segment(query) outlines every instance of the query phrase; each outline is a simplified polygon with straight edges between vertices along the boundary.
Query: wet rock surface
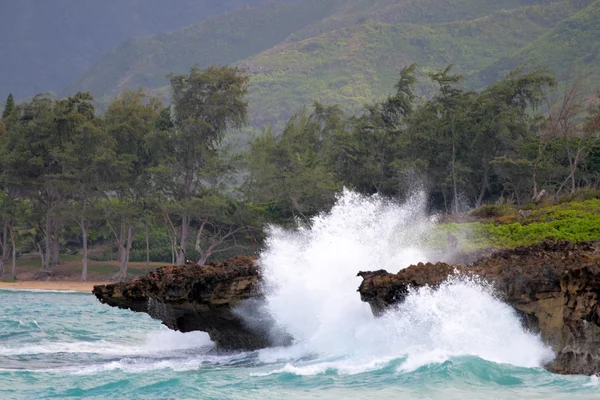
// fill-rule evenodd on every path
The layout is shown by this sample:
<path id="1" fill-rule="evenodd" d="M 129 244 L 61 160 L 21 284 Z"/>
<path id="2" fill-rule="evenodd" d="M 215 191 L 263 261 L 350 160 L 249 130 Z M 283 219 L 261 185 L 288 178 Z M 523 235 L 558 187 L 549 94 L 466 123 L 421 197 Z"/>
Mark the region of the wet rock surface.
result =
<path id="1" fill-rule="evenodd" d="M 260 285 L 260 272 L 254 258 L 236 257 L 221 263 L 213 263 L 206 265 L 189 264 L 184 266 L 166 266 L 131 281 L 112 284 L 94 286 L 93 293 L 102 303 L 112 306 L 147 313 L 171 329 L 183 332 L 198 331 L 207 332 L 220 349 L 257 349 L 267 347 L 272 344 L 267 332 L 267 323 L 262 324 L 256 323 L 249 326 L 235 309 L 250 309 L 261 298 Z"/>
<path id="2" fill-rule="evenodd" d="M 475 276 L 493 285 L 499 297 L 514 308 L 522 319 L 524 326 L 534 332 L 539 332 L 544 342 L 553 348 L 557 358 L 545 367 L 552 372 L 564 374 L 600 374 L 600 242 L 579 243 L 546 241 L 539 244 L 491 253 L 483 251 L 475 256 L 460 254 L 447 258 L 452 264 L 442 262 L 413 265 L 395 274 L 386 271 L 360 272 L 363 281 L 359 289 L 361 299 L 368 303 L 376 316 L 404 300 L 411 287 L 437 286 L 455 274 Z M 282 334 L 277 342 L 270 336 L 274 323 L 262 312 L 261 271 L 254 258 L 237 257 L 221 263 L 213 263 L 205 266 L 193 265 L 163 267 L 129 282 L 95 286 L 93 292 L 102 303 L 139 312 L 144 312 L 161 321 L 169 328 L 185 332 L 200 330 L 207 332 L 219 348 L 234 350 L 240 349 L 249 350 L 290 343 L 291 339 Z"/>
<path id="3" fill-rule="evenodd" d="M 600 309 L 598 300 L 600 295 L 600 242 L 589 242 L 579 243 L 546 241 L 535 245 L 500 251 L 483 257 L 469 265 L 452 265 L 444 263 L 414 265 L 393 274 L 386 271 L 360 272 L 363 281 L 359 289 L 362 300 L 369 303 L 374 314 L 379 315 L 387 309 L 403 301 L 411 287 L 436 286 L 455 274 L 476 275 L 493 285 L 500 297 L 515 308 L 521 317 L 524 325 L 529 330 L 540 333 L 544 342 L 552 347 L 556 355 L 555 360 L 546 367 L 549 371 L 564 374 L 600 374 Z"/>

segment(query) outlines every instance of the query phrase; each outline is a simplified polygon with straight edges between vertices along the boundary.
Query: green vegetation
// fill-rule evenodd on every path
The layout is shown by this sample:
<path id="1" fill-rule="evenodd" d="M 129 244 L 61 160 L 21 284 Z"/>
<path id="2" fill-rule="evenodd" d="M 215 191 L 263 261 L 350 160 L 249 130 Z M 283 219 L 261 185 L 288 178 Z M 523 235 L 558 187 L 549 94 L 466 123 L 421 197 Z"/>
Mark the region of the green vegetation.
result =
<path id="1" fill-rule="evenodd" d="M 567 82 L 580 73 L 589 85 L 599 77 L 597 40 L 600 23 L 600 1 L 587 0 L 542 2 L 525 0 L 482 1 L 466 0 L 443 2 L 436 0 L 414 0 L 401 2 L 389 0 L 302 0 L 292 3 L 271 2 L 231 12 L 173 31 L 125 42 L 105 56 L 101 61 L 70 85 L 67 92 L 90 91 L 106 104 L 125 87 L 151 87 L 164 101 L 170 96 L 165 74 L 184 72 L 193 62 L 204 68 L 212 64 L 238 65 L 249 72 L 249 114 L 251 123 L 256 129 L 269 124 L 280 130 L 295 111 L 316 101 L 326 105 L 338 105 L 349 113 L 360 113 L 363 106 L 389 94 L 400 67 L 416 63 L 422 67 L 417 73 L 423 78 L 430 72 L 453 63 L 455 72 L 466 75 L 462 83 L 469 89 L 480 89 L 505 76 L 507 72 L 527 62 L 547 67 L 556 73 L 560 82 Z M 417 93 L 429 97 L 437 88 L 422 78 Z"/>
<path id="2" fill-rule="evenodd" d="M 547 239 L 558 240 L 583 241 L 600 239 L 600 199 L 596 199 L 583 202 L 570 202 L 558 205 L 538 208 L 525 213 L 513 207 L 506 208 L 502 211 L 503 217 L 489 222 L 453 223 L 437 225 L 433 237 L 428 240 L 429 245 L 440 248 L 446 246 L 446 236 L 449 231 L 458 238 L 461 250 L 470 251 L 482 248 L 505 248 L 532 244 Z"/>
<path id="3" fill-rule="evenodd" d="M 260 6 L 251 8 L 242 8 L 172 32 L 165 32 L 143 38 L 126 41 L 104 56 L 102 60 L 67 88 L 66 92 L 85 91 L 95 93 L 98 97 L 113 96 L 125 87 L 137 87 L 141 86 L 154 88 L 168 84 L 167 74 L 171 72 L 180 73 L 186 71 L 190 65 L 197 64 L 201 67 L 216 65 L 234 64 L 238 61 L 272 47 L 285 40 L 289 35 L 314 21 L 323 18 L 332 7 L 332 1 L 307 0 L 300 3 L 266 3 Z"/>
<path id="4" fill-rule="evenodd" d="M 251 80 L 249 100 L 252 105 L 250 110 L 257 124 L 281 120 L 289 117 L 289 110 L 294 110 L 315 100 L 327 104 L 341 104 L 347 111 L 356 112 L 365 104 L 388 94 L 396 78 L 398 66 L 414 63 L 428 67 L 420 73 L 424 77 L 429 71 L 453 64 L 456 71 L 466 75 L 465 86 L 471 89 L 480 85 L 478 72 L 500 59 L 510 56 L 546 32 L 553 22 L 568 16 L 577 9 L 572 3 L 561 2 L 540 6 L 533 6 L 507 11 L 498 11 L 487 16 L 468 21 L 420 25 L 416 23 L 389 23 L 371 19 L 303 41 L 286 43 L 249 59 L 241 65 L 255 72 Z M 418 89 L 420 94 L 430 96 L 436 89 L 425 82 Z M 492 83 L 492 79 L 486 79 L 482 86 Z M 553 65 L 540 63 L 535 65 Z"/>
<path id="5" fill-rule="evenodd" d="M 171 256 L 173 262 L 185 263 L 187 255 L 204 264 L 213 255 L 244 251 L 253 240 L 248 235 L 254 221 L 254 215 L 247 205 L 236 200 L 222 188 L 235 164 L 235 158 L 226 154 L 221 144 L 226 129 L 238 129 L 246 123 L 247 104 L 244 98 L 247 88 L 247 78 L 233 67 L 213 67 L 203 70 L 193 67 L 188 74 L 172 75 L 173 106 L 168 108 L 142 91 L 125 91 L 110 104 L 102 117 L 96 114 L 90 93 L 78 93 L 65 99 L 54 100 L 43 94 L 15 106 L 10 96 L 3 113 L 0 155 L 2 192 L 0 196 L 1 243 L 0 274 L 12 253 L 11 278 L 16 275 L 16 257 L 19 252 L 38 253 L 44 274 L 61 263 L 61 252 L 82 247 L 82 281 L 88 276 L 89 244 L 113 242 L 116 249 L 109 252 L 121 263 L 116 278 L 126 278 L 130 259 L 143 255 L 150 269 L 151 246 L 165 253 L 155 261 Z M 143 232 L 143 245 L 135 241 L 138 232 Z"/>
<path id="6" fill-rule="evenodd" d="M 560 21 L 551 29 L 527 45 L 519 51 L 509 57 L 499 60 L 483 70 L 481 74 L 481 80 L 496 79 L 517 66 L 526 64 L 533 65 L 545 65 L 556 71 L 559 79 L 566 82 L 578 79 L 578 75 L 582 75 L 585 79 L 586 85 L 593 89 L 600 78 L 600 70 L 594 67 L 600 63 L 600 45 L 597 39 L 600 35 L 600 2 L 595 1 L 588 6 Z"/>
<path id="7" fill-rule="evenodd" d="M 301 109 L 288 120 L 281 132 L 267 126 L 250 141 L 250 149 L 244 154 L 233 151 L 225 139 L 228 131 L 239 131 L 248 123 L 248 76 L 238 68 L 212 66 L 204 69 L 194 66 L 185 74 L 170 74 L 171 104 L 167 106 L 142 90 L 122 92 L 101 115 L 96 113 L 93 96 L 84 91 L 58 101 L 42 94 L 18 105 L 7 99 L 0 137 L 0 236 L 2 272 L 12 255 L 11 277 L 15 277 L 18 254 L 37 253 L 43 274 L 59 269 L 67 253 L 81 249 L 83 281 L 92 273 L 120 266 L 114 278 L 126 278 L 130 260 L 145 261 L 145 270 L 152 267 L 151 260 L 182 263 L 191 258 L 201 264 L 234 254 L 256 254 L 262 244 L 264 226 L 269 223 L 291 226 L 330 208 L 343 186 L 366 195 L 376 194 L 400 200 L 417 188 L 426 190 L 431 211 L 455 215 L 475 207 L 469 218 L 479 220 L 466 225 L 446 224 L 430 240 L 434 246 L 448 232 L 457 232 L 466 249 L 523 245 L 546 238 L 580 240 L 599 238 L 600 220 L 595 192 L 600 186 L 600 102 L 583 96 L 580 84 L 567 89 L 561 102 L 556 102 L 556 78 L 546 70 L 518 68 L 480 91 L 464 90 L 463 76 L 454 73 L 451 66 L 429 72 L 424 79 L 414 65 L 401 69 L 392 95 L 362 107 L 355 115 L 347 115 L 341 106 L 317 103 Z M 579 196 L 584 200 L 581 204 L 539 209 L 531 206 Z M 420 81 L 432 89 L 427 99 L 417 95 Z M 103 249 L 90 253 L 90 247 Z"/>
<path id="8" fill-rule="evenodd" d="M 179 28 L 245 5 L 259 5 L 263 0 L 179 0 L 172 2 L 161 0 L 109 0 L 103 1 L 55 0 L 49 1 L 20 0 L 3 2 L 0 35 L 2 39 L 2 73 L 0 77 L 0 94 L 3 98 L 11 91 L 17 100 L 28 99 L 40 92 L 49 91 L 60 93 L 71 81 L 94 65 L 108 52 L 120 43 L 132 37 L 139 37 Z M 194 60 L 188 60 L 186 67 L 193 64 Z"/>
<path id="9" fill-rule="evenodd" d="M 551 103 L 556 83 L 551 74 L 539 69 L 527 71 L 518 69 L 509 73 L 507 77 L 478 92 L 463 90 L 461 76 L 453 74 L 450 67 L 429 73 L 429 85 L 437 88 L 426 101 L 417 96 L 418 79 L 415 65 L 403 69 L 395 86 L 396 93 L 381 102 L 365 106 L 361 114 L 347 117 L 339 106 L 325 106 L 317 102 L 311 111 L 305 108 L 291 118 L 279 136 L 269 130 L 251 142 L 245 192 L 251 202 L 265 204 L 279 222 L 309 216 L 331 204 L 334 194 L 343 186 L 365 193 L 401 198 L 416 186 L 427 190 L 432 210 L 456 213 L 472 207 L 478 208 L 487 203 L 515 203 L 521 206 L 533 201 L 574 195 L 583 187 L 597 187 L 600 182 L 597 158 L 600 142 L 600 109 L 598 105 L 584 107 L 579 85 L 570 89 L 562 102 Z M 548 109 L 540 110 L 542 104 L 549 104 Z"/>

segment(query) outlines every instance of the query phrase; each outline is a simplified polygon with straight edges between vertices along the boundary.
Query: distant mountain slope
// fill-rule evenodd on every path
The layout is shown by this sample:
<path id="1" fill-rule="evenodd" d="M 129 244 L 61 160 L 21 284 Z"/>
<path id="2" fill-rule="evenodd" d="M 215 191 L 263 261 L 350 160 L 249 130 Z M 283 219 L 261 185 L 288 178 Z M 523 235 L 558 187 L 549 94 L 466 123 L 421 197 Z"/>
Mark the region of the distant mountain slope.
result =
<path id="1" fill-rule="evenodd" d="M 503 58 L 482 70 L 480 76 L 481 81 L 496 79 L 517 66 L 525 64 L 537 64 L 546 66 L 557 72 L 558 78 L 562 80 L 574 81 L 580 73 L 584 76 L 590 90 L 598 90 L 600 86 L 600 1 L 594 1 L 588 6 L 559 22 L 551 29 L 509 57 Z"/>
<path id="2" fill-rule="evenodd" d="M 294 38 L 299 40 L 304 39 L 345 27 L 363 21 L 368 18 L 394 24 L 403 22 L 417 24 L 434 24 L 470 20 L 488 15 L 493 12 L 505 9 L 512 9 L 522 6 L 540 4 L 539 0 L 504 0 L 494 1 L 454 0 L 450 2 L 443 2 L 439 0 L 353 0 L 345 2 L 340 6 L 335 14 L 294 34 Z M 544 4 L 551 3 L 558 0 L 545 0 Z"/>
<path id="3" fill-rule="evenodd" d="M 165 75 L 171 72 L 184 72 L 197 62 L 202 67 L 214 64 L 229 64 L 258 53 L 282 42 L 292 33 L 321 18 L 329 12 L 337 2 L 318 0 L 305 0 L 299 3 L 264 2 L 256 7 L 241 8 L 196 24 L 190 25 L 173 32 L 163 32 L 149 37 L 127 40 L 105 56 L 89 71 L 67 87 L 66 92 L 90 91 L 99 97 L 114 95 L 124 88 L 135 86 L 156 87 L 168 83 Z"/>
<path id="4" fill-rule="evenodd" d="M 130 36 L 143 36 L 171 29 L 176 29 L 242 5 L 257 5 L 263 0 L 179 0 L 175 1 L 157 0 L 4 0 L 0 7 L 0 97 L 4 97 L 11 91 L 18 99 L 47 91 L 60 91 L 71 81 L 99 60 L 102 55 Z"/>
<path id="5" fill-rule="evenodd" d="M 250 105 L 257 124 L 284 119 L 293 111 L 315 99 L 327 103 L 338 103 L 350 110 L 356 110 L 364 104 L 392 92 L 400 68 L 415 62 L 426 69 L 441 68 L 453 63 L 455 71 L 467 75 L 466 85 L 470 87 L 477 87 L 480 82 L 478 72 L 502 58 L 511 56 L 550 30 L 559 21 L 568 17 L 578 10 L 579 5 L 566 2 L 556 2 L 541 6 L 530 6 L 495 12 L 487 16 L 465 21 L 435 24 L 388 23 L 370 19 L 352 26 L 293 43 L 285 43 L 268 50 L 242 63 L 252 74 L 250 97 Z M 420 88 L 425 92 L 430 89 L 425 85 Z"/>
<path id="6" fill-rule="evenodd" d="M 316 100 L 340 104 L 349 110 L 356 110 L 364 104 L 391 92 L 400 68 L 414 62 L 432 70 L 455 64 L 455 71 L 465 73 L 467 87 L 478 87 L 495 79 L 523 60 L 530 59 L 553 68 L 564 75 L 565 60 L 574 58 L 573 40 L 585 41 L 585 55 L 575 59 L 583 66 L 600 72 L 597 57 L 600 1 L 587 0 L 548 1 L 530 0 L 453 0 L 300 0 L 293 4 L 271 2 L 223 14 L 169 33 L 163 33 L 123 43 L 104 57 L 100 62 L 69 86 L 67 92 L 90 90 L 104 102 L 126 87 L 145 86 L 158 89 L 166 98 L 168 91 L 165 75 L 169 72 L 184 73 L 191 65 L 234 64 L 247 69 L 251 77 L 249 100 L 254 125 L 280 123 L 302 105 Z M 420 88 L 425 93 L 431 89 L 425 85 Z"/>

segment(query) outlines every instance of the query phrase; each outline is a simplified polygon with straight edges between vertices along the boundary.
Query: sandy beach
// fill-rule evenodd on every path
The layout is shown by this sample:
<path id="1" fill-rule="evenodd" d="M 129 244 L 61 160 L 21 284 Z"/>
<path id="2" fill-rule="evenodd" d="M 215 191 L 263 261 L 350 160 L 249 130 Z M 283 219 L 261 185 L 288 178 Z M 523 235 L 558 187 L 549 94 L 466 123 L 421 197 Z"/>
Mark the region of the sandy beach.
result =
<path id="1" fill-rule="evenodd" d="M 0 282 L 0 289 L 13 289 L 17 290 L 21 289 L 34 290 L 52 290 L 73 291 L 91 293 L 93 285 L 105 284 L 108 282 L 89 282 L 67 281 L 17 281 L 15 282 Z"/>

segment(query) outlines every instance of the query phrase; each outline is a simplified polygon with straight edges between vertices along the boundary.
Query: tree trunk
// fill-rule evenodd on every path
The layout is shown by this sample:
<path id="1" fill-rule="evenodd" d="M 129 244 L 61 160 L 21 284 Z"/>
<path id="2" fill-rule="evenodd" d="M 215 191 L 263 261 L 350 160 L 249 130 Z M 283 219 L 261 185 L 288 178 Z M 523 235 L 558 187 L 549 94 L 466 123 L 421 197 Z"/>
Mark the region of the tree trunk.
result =
<path id="1" fill-rule="evenodd" d="M 127 276 L 127 268 L 129 259 L 130 251 L 132 247 L 132 243 L 134 235 L 134 227 L 133 223 L 129 223 L 128 233 L 127 238 L 127 247 L 123 246 L 123 258 L 121 262 L 121 265 L 119 273 L 119 279 L 125 279 Z"/>
<path id="2" fill-rule="evenodd" d="M 12 265 L 11 280 L 15 280 L 16 278 L 16 242 L 14 234 L 12 227 L 10 227 L 10 231 L 12 246 Z"/>
<path id="3" fill-rule="evenodd" d="M 455 138 L 454 125 L 454 121 L 453 118 L 451 123 L 452 125 L 452 169 L 453 191 L 453 195 L 454 197 L 453 202 L 454 208 L 453 212 L 458 214 L 458 199 L 457 188 L 455 168 L 456 151 L 455 150 Z"/>
<path id="4" fill-rule="evenodd" d="M 570 160 L 570 173 L 560 186 L 556 193 L 558 195 L 569 181 L 572 181 L 571 195 L 573 195 L 575 190 L 575 175 L 579 161 L 580 153 L 580 149 L 578 149 L 578 150 L 573 161 Z"/>
<path id="5" fill-rule="evenodd" d="M 148 273 L 150 269 L 150 260 L 149 231 L 149 224 L 147 218 L 144 223 L 145 231 L 146 251 L 146 273 Z"/>
<path id="6" fill-rule="evenodd" d="M 177 262 L 178 265 L 183 265 L 187 262 L 185 252 L 186 251 L 189 238 L 189 230 L 190 220 L 189 216 L 185 215 L 182 218 L 181 239 L 178 253 Z"/>
<path id="7" fill-rule="evenodd" d="M 82 237 L 83 247 L 82 270 L 81 281 L 87 281 L 88 265 L 88 235 L 86 222 L 84 217 L 82 215 L 81 220 Z M 85 210 L 85 204 L 84 207 Z"/>
<path id="8" fill-rule="evenodd" d="M 52 250 L 52 265 L 60 265 L 60 242 L 59 237 L 60 227 L 61 221 L 57 218 L 54 223 L 54 229 L 51 252 Z"/>
<path id="9" fill-rule="evenodd" d="M 575 174 L 576 166 L 575 166 L 573 174 L 571 176 L 571 195 L 574 195 L 576 188 L 575 178 Z"/>
<path id="10" fill-rule="evenodd" d="M 202 255 L 199 261 L 198 262 L 199 265 L 206 265 L 206 263 L 208 259 L 212 254 L 209 254 L 208 252 L 203 254 Z"/>
<path id="11" fill-rule="evenodd" d="M 482 205 L 483 199 L 487 188 L 488 172 L 488 167 L 484 168 L 484 172 L 481 190 L 477 199 L 475 207 L 479 209 Z"/>
<path id="12" fill-rule="evenodd" d="M 171 256 L 172 260 L 171 264 L 174 265 L 176 261 L 177 251 L 177 234 L 170 218 L 167 211 L 163 210 L 164 219 L 166 223 L 167 233 L 168 233 L 171 246 Z"/>
<path id="13" fill-rule="evenodd" d="M 210 245 L 207 251 L 203 251 L 201 245 L 202 233 L 203 235 L 205 224 L 206 226 L 206 221 L 203 221 L 201 225 L 198 230 L 195 245 L 195 249 L 200 255 L 200 259 L 198 260 L 198 264 L 201 265 L 205 265 L 206 262 L 212 253 L 210 250 Z"/>
<path id="14" fill-rule="evenodd" d="M 51 209 L 49 205 L 47 208 L 46 216 L 45 247 L 45 257 L 43 256 L 41 248 L 38 242 L 38 247 L 40 251 L 40 255 L 42 256 L 42 271 L 50 271 L 51 242 L 51 232 L 52 228 L 51 219 Z"/>
<path id="15" fill-rule="evenodd" d="M 123 261 L 124 255 L 124 251 L 125 231 L 125 217 L 122 217 L 121 222 L 120 229 L 120 233 L 118 239 L 118 261 Z"/>
<path id="16" fill-rule="evenodd" d="M 532 198 L 536 198 L 538 194 L 537 183 L 537 161 L 534 165 L 533 174 L 532 173 L 533 189 L 533 194 Z"/>
<path id="17" fill-rule="evenodd" d="M 37 245 L 39 253 L 41 260 L 42 266 L 46 265 L 46 263 L 48 255 L 48 251 L 46 249 L 46 257 L 44 256 L 44 252 L 39 242 Z M 45 271 L 47 271 L 46 269 Z"/>
<path id="18" fill-rule="evenodd" d="M 3 226 L 3 230 L 2 255 L 0 262 L 0 274 L 4 273 L 6 261 L 8 260 L 8 230 L 9 226 L 8 221 L 5 221 Z"/>

